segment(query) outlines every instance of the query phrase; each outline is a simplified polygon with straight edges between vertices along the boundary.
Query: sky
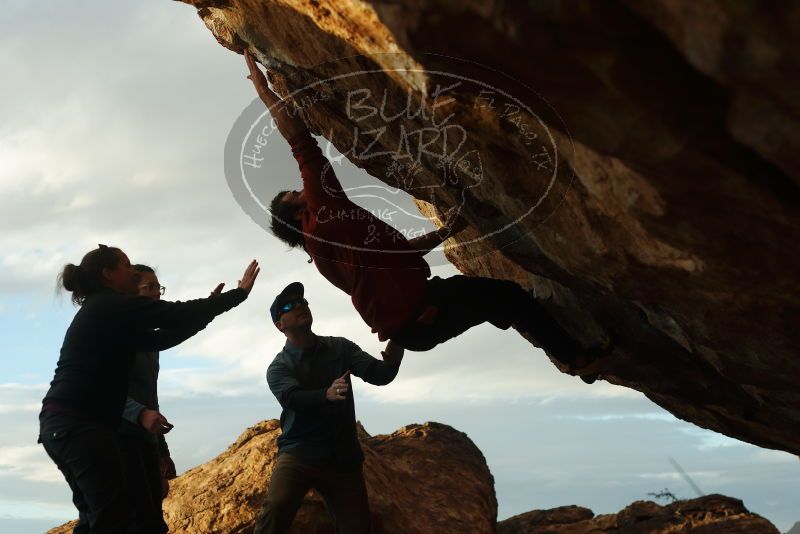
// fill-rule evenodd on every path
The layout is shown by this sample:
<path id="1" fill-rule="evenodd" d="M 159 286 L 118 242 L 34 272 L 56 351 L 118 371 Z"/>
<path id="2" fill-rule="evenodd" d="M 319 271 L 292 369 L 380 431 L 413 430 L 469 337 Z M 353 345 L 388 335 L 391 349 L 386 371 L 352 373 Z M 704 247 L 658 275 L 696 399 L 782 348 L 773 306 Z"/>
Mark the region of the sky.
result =
<path id="1" fill-rule="evenodd" d="M 6 0 L 0 20 L 0 243 L 0 328 L 4 342 L 0 386 L 0 532 L 38 533 L 76 516 L 65 481 L 36 442 L 39 404 L 53 373 L 63 335 L 75 311 L 67 295 L 56 293 L 54 280 L 60 268 L 101 243 L 119 246 L 135 261 L 156 266 L 168 299 L 183 300 L 205 295 L 221 281 L 233 288 L 250 259 L 259 259 L 263 270 L 249 299 L 181 346 L 161 354 L 161 410 L 176 427 L 167 437 L 179 473 L 215 457 L 256 421 L 279 417 L 279 406 L 266 387 L 265 370 L 285 340 L 267 318 L 269 303 L 288 282 L 302 280 L 315 317 L 315 331 L 321 335 L 345 335 L 376 356 L 382 347 L 352 308 L 348 296 L 328 284 L 300 252 L 291 252 L 252 220 L 235 201 L 223 174 L 223 153 L 228 132 L 255 96 L 241 57 L 219 46 L 191 7 L 167 0 L 70 2 Z M 495 478 L 500 519 L 530 510 L 575 504 L 608 514 L 666 488 L 680 498 L 696 496 L 668 461 L 674 457 L 704 493 L 720 493 L 742 499 L 747 507 L 786 531 L 800 518 L 800 463 L 795 456 L 750 445 L 700 428 L 675 418 L 639 393 L 600 381 L 590 386 L 557 371 L 543 353 L 514 333 L 483 325 L 427 353 L 407 353 L 397 380 L 381 388 L 354 380 L 357 415 L 370 434 L 387 433 L 407 424 L 436 420 L 465 432 L 481 449 Z M 269 154 L 270 172 L 288 176 L 298 171 L 287 146 L 274 143 Z M 343 183 L 363 183 L 371 178 L 345 160 L 335 168 Z M 434 275 L 449 276 L 457 271 L 436 261 Z"/>

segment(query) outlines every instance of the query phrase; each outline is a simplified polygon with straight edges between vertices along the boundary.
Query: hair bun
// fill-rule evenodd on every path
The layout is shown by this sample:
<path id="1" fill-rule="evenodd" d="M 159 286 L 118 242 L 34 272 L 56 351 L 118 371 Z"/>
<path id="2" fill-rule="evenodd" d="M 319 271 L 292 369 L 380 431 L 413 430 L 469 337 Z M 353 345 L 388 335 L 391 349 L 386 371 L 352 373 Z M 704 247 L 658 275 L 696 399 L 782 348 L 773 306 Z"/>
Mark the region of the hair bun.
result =
<path id="1" fill-rule="evenodd" d="M 78 265 L 70 264 L 64 266 L 62 273 L 61 279 L 63 287 L 68 291 L 72 292 L 81 286 L 82 268 Z"/>
<path id="2" fill-rule="evenodd" d="M 75 305 L 82 305 L 87 297 L 103 290 L 104 284 L 103 269 L 114 269 L 120 260 L 117 253 L 121 251 L 117 248 L 99 244 L 97 248 L 85 254 L 79 265 L 70 263 L 65 265 L 57 280 L 57 285 L 72 293 L 71 299 Z"/>

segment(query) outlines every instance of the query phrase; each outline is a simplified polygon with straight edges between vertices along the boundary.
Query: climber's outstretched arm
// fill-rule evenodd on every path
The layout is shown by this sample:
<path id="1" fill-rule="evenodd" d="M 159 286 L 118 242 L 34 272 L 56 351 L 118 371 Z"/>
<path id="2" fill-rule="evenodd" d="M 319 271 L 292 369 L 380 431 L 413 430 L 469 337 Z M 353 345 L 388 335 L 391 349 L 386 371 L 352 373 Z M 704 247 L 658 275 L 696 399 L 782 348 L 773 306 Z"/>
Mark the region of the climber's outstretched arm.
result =
<path id="1" fill-rule="evenodd" d="M 424 255 L 428 253 L 448 238 L 458 233 L 467 227 L 467 223 L 460 215 L 457 210 L 453 209 L 451 213 L 445 221 L 442 227 L 435 231 L 429 232 L 427 234 L 409 240 L 409 243 L 412 248 L 417 250 Z"/>
<path id="2" fill-rule="evenodd" d="M 272 116 L 276 123 L 278 129 L 284 137 L 288 140 L 298 134 L 307 130 L 307 127 L 300 115 L 299 111 L 293 107 L 290 103 L 285 102 L 275 93 L 270 89 L 266 78 L 263 73 L 258 67 L 253 56 L 245 49 L 244 54 L 249 71 L 248 79 L 252 81 L 261 99 L 269 109 Z"/>

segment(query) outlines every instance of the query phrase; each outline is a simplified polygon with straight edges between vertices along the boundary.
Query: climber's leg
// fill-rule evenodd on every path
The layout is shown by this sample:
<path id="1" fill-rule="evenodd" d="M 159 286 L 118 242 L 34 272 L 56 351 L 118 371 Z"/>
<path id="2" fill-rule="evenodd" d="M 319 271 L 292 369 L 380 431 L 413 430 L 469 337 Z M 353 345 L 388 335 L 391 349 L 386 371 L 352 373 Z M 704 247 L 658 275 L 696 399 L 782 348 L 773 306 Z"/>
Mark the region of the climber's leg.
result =
<path id="1" fill-rule="evenodd" d="M 528 293 L 514 282 L 481 277 L 473 277 L 458 275 L 444 279 L 435 277 L 428 281 L 428 303 L 435 308 L 436 312 L 430 321 L 417 321 L 408 325 L 392 339 L 407 349 L 418 351 L 429 350 L 438 344 L 457 336 L 469 329 L 485 322 L 489 322 L 500 329 L 506 329 L 513 325 L 525 314 L 532 299 Z"/>
<path id="2" fill-rule="evenodd" d="M 485 322 L 489 322 L 500 329 L 506 329 L 513 325 L 522 333 L 528 335 L 549 354 L 572 369 L 588 364 L 600 356 L 595 349 L 584 349 L 531 295 L 515 282 L 481 277 L 471 277 L 458 275 L 445 279 L 435 277 L 429 281 L 428 302 L 437 309 L 434 319 L 428 323 L 417 321 L 408 325 L 392 339 L 409 350 L 421 351 L 429 350 L 438 344 L 457 336 L 472 327 Z"/>
<path id="3" fill-rule="evenodd" d="M 523 303 L 514 325 L 521 333 L 528 336 L 541 346 L 545 352 L 569 368 L 571 373 L 579 375 L 584 382 L 592 383 L 599 377 L 600 369 L 605 365 L 604 359 L 612 353 L 615 347 L 615 341 L 612 336 L 607 345 L 585 348 L 578 343 L 551 315 L 540 303 L 529 295 Z"/>
<path id="4" fill-rule="evenodd" d="M 407 349 L 414 351 L 427 351 L 441 343 L 459 335 L 474 326 L 481 324 L 487 320 L 487 311 L 482 306 L 482 302 L 476 301 L 475 292 L 479 293 L 485 290 L 481 281 L 490 279 L 461 276 L 459 275 L 445 279 L 435 277 L 428 281 L 428 289 L 427 302 L 430 307 L 421 318 L 407 325 L 399 332 L 392 336 L 392 340 Z M 510 320 L 505 328 L 511 325 Z"/>
<path id="5" fill-rule="evenodd" d="M 585 350 L 552 316 L 543 306 L 532 297 L 526 293 L 527 299 L 520 308 L 520 312 L 513 325 L 523 334 L 527 334 L 540 344 L 541 348 L 561 362 L 569 366 L 574 366 Z"/>

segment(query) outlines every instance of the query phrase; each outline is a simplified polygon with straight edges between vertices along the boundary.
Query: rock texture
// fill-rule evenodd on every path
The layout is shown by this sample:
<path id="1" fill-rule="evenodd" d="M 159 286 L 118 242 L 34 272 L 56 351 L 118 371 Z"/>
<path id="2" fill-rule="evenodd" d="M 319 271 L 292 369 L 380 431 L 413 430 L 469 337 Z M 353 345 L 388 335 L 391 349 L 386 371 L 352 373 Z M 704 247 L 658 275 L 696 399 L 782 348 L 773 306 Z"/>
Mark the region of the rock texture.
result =
<path id="1" fill-rule="evenodd" d="M 595 532 L 617 532 L 624 534 L 706 533 L 711 534 L 778 534 L 777 530 L 769 521 L 748 511 L 740 500 L 718 495 L 712 495 L 662 506 L 650 501 L 637 501 L 616 514 L 595 516 L 587 507 L 571 506 L 527 512 L 497 523 L 497 506 L 493 478 L 480 451 L 466 435 L 441 423 L 406 426 L 389 435 L 370 436 L 359 426 L 360 438 L 365 457 L 364 469 L 376 534 L 465 534 L 587 534 Z M 212 460 L 190 470 L 171 482 L 170 494 L 164 502 L 164 514 L 171 533 L 202 534 L 251 533 L 268 489 L 268 484 L 277 454 L 278 420 L 267 420 L 247 429 L 228 449 Z M 322 500 L 313 490 L 306 497 L 292 528 L 293 533 L 334 533 Z M 48 534 L 67 534 L 72 532 L 74 521 L 51 530 Z"/>
<path id="2" fill-rule="evenodd" d="M 617 338 L 617 351 L 602 376 L 610 382 L 639 390 L 678 417 L 755 444 L 800 454 L 800 307 L 797 299 L 800 258 L 800 124 L 799 49 L 800 3 L 658 0 L 559 0 L 516 2 L 497 0 L 188 0 L 221 44 L 239 53 L 247 46 L 269 70 L 274 87 L 304 109 L 308 125 L 376 178 L 412 193 L 431 216 L 453 206 L 461 208 L 472 227 L 449 245 L 449 258 L 464 273 L 512 279 L 536 291 L 556 317 L 586 346 Z M 442 147 L 435 155 L 422 140 L 429 133 Z M 459 125 L 447 139 L 443 123 Z M 353 107 L 352 96 L 373 98 Z M 418 141 L 408 142 L 408 132 L 418 132 Z M 371 113 L 383 101 L 386 113 Z"/>
<path id="3" fill-rule="evenodd" d="M 498 534 L 580 534 L 606 532 L 614 532 L 622 534 L 666 534 L 670 533 L 747 534 L 779 534 L 778 530 L 769 521 L 748 511 L 739 500 L 719 495 L 711 495 L 695 499 L 675 502 L 667 506 L 662 506 L 650 501 L 637 501 L 616 514 L 594 516 L 591 510 L 576 506 L 568 506 L 547 510 L 536 510 L 518 515 L 498 523 Z"/>
<path id="4" fill-rule="evenodd" d="M 497 505 L 493 478 L 480 451 L 465 434 L 438 423 L 406 426 L 389 435 L 368 436 L 361 427 L 361 442 L 365 457 L 364 469 L 376 533 L 406 533 L 410 534 L 437 533 L 494 532 L 496 528 Z M 270 419 L 247 429 L 228 449 L 212 460 L 190 470 L 171 482 L 170 494 L 164 502 L 165 518 L 172 533 L 203 534 L 251 533 L 265 496 L 277 453 L 276 439 L 280 433 L 279 421 Z M 293 526 L 293 533 L 334 533 L 322 500 L 313 490 L 306 497 Z M 50 531 L 50 534 L 70 533 L 73 522 Z"/>

